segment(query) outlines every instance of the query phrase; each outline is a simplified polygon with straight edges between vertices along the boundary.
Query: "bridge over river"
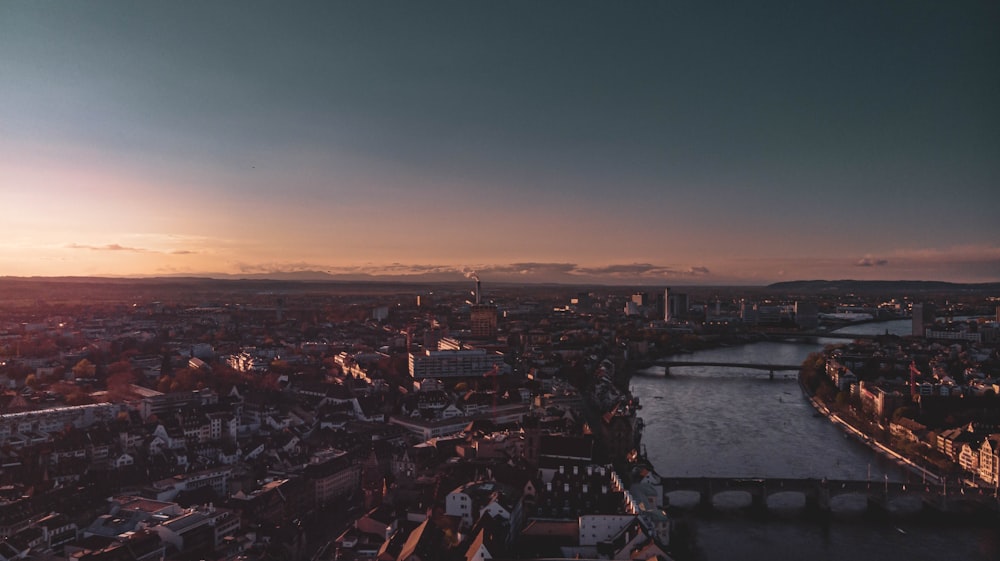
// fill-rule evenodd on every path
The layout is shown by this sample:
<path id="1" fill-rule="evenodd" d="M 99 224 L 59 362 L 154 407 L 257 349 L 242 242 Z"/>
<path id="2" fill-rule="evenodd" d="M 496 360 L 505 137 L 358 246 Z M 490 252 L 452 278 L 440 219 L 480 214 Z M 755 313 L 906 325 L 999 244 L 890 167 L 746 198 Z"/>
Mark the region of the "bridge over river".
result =
<path id="1" fill-rule="evenodd" d="M 693 361 L 671 360 L 656 360 L 653 365 L 665 367 L 664 374 L 669 376 L 671 367 L 721 367 L 738 368 L 764 371 L 768 372 L 772 380 L 776 371 L 800 371 L 801 365 L 758 363 L 713 361 Z"/>
<path id="2" fill-rule="evenodd" d="M 867 334 L 862 334 L 840 333 L 832 331 L 764 331 L 762 333 L 771 339 L 776 339 L 794 341 L 815 342 L 821 339 L 840 339 L 845 340 L 874 339 L 877 335 Z"/>
<path id="3" fill-rule="evenodd" d="M 871 513 L 891 514 L 895 513 L 954 516 L 959 515 L 996 516 L 1000 510 L 1000 503 L 993 492 L 980 489 L 959 490 L 921 483 L 906 483 L 887 481 L 874 481 L 780 478 L 714 478 L 710 477 L 682 478 L 661 477 L 663 493 L 667 498 L 680 492 L 697 493 L 698 499 L 688 506 L 704 510 L 727 510 L 735 506 L 761 512 L 781 509 L 781 496 L 798 500 L 803 509 L 816 513 L 831 512 L 839 497 L 856 497 L 861 499 L 862 510 Z M 724 495 L 736 500 L 723 500 Z"/>

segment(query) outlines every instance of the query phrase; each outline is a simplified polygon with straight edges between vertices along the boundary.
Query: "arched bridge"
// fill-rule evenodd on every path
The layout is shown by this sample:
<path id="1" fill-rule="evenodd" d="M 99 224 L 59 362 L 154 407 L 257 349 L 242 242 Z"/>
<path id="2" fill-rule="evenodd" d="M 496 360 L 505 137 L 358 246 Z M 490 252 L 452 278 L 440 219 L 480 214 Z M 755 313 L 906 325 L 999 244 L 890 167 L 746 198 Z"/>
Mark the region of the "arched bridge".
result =
<path id="1" fill-rule="evenodd" d="M 768 331 L 764 334 L 773 339 L 809 341 L 814 342 L 819 339 L 841 339 L 846 340 L 869 339 L 874 339 L 878 335 L 868 334 L 861 334 L 841 333 L 821 331 Z"/>
<path id="2" fill-rule="evenodd" d="M 798 494 L 803 497 L 806 510 L 817 512 L 830 512 L 832 499 L 842 495 L 859 495 L 865 498 L 865 509 L 870 512 L 888 512 L 895 501 L 906 499 L 919 505 L 919 509 L 926 513 L 938 513 L 951 515 L 969 513 L 989 513 L 996 515 L 1000 510 L 1000 504 L 993 493 L 977 492 L 958 492 L 954 489 L 920 483 L 909 483 L 876 481 L 780 478 L 677 478 L 661 477 L 661 483 L 664 494 L 679 491 L 697 492 L 699 496 L 697 507 L 706 510 L 716 509 L 715 498 L 724 492 L 738 492 L 749 495 L 749 508 L 762 512 L 768 510 L 769 499 L 779 494 L 788 493 Z"/>
<path id="3" fill-rule="evenodd" d="M 776 364 L 760 363 L 731 362 L 709 361 L 691 361 L 669 360 L 658 360 L 653 363 L 658 366 L 663 366 L 665 370 L 665 375 L 669 375 L 671 367 L 724 367 L 750 369 L 769 372 L 770 378 L 774 378 L 774 372 L 779 371 L 800 371 L 801 365 Z"/>

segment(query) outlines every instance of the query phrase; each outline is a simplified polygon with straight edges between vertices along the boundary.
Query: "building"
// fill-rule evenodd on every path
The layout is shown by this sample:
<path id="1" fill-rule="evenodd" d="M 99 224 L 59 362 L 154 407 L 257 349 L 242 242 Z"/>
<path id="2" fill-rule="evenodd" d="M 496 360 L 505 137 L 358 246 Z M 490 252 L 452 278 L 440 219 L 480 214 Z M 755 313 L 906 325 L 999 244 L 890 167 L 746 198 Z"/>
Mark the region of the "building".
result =
<path id="1" fill-rule="evenodd" d="M 641 308 L 634 300 L 630 300 L 625 303 L 624 312 L 625 316 L 636 316 L 640 314 Z"/>
<path id="2" fill-rule="evenodd" d="M 933 304 L 923 303 L 915 303 L 912 308 L 912 335 L 916 337 L 924 337 L 926 328 L 934 323 L 936 313 L 936 309 Z"/>
<path id="3" fill-rule="evenodd" d="M 498 352 L 489 352 L 484 349 L 452 350 L 431 350 L 427 349 L 420 353 L 409 353 L 409 374 L 415 380 L 427 378 L 448 378 L 481 377 L 488 374 L 501 373 L 506 373 L 508 368 L 504 363 L 502 354 Z"/>
<path id="4" fill-rule="evenodd" d="M 669 322 L 684 319 L 686 318 L 688 309 L 688 298 L 686 293 L 678 293 L 667 287 L 664 292 L 664 321 Z"/>
<path id="5" fill-rule="evenodd" d="M 154 482 L 145 490 L 146 494 L 155 498 L 159 501 L 171 501 L 182 491 L 188 491 L 210 486 L 217 496 L 224 497 L 229 493 L 228 485 L 233 473 L 233 467 L 226 466 L 177 475 Z"/>
<path id="6" fill-rule="evenodd" d="M 448 494 L 445 499 L 445 510 L 447 515 L 462 519 L 460 529 L 469 530 L 482 514 L 488 513 L 492 516 L 497 516 L 512 522 L 512 527 L 519 527 L 522 518 L 520 496 L 515 490 L 492 481 L 467 483 L 457 488 Z"/>
<path id="7" fill-rule="evenodd" d="M 796 301 L 794 310 L 795 318 L 795 323 L 798 328 L 804 330 L 815 330 L 818 326 L 819 307 L 816 302 L 806 302 Z"/>
<path id="8" fill-rule="evenodd" d="M 356 462 L 344 452 L 337 452 L 327 451 L 316 454 L 304 470 L 304 475 L 306 479 L 313 482 L 313 491 L 317 505 L 323 506 L 348 496 L 358 491 L 361 485 L 361 465 Z"/>
<path id="9" fill-rule="evenodd" d="M 203 552 L 210 552 L 222 546 L 225 537 L 235 535 L 240 529 L 240 517 L 232 509 L 216 508 L 213 504 L 200 507 L 190 508 L 177 516 L 151 527 L 152 531 L 156 532 L 164 543 L 172 546 L 180 553 Z"/>
<path id="10" fill-rule="evenodd" d="M 121 413 L 129 410 L 126 403 L 101 403 L 27 411 L 0 415 L 0 444 L 8 444 L 14 449 L 30 444 L 40 444 L 50 441 L 52 434 L 64 431 L 68 425 L 80 429 L 85 429 L 96 423 L 113 420 Z"/>
<path id="11" fill-rule="evenodd" d="M 454 434 L 464 430 L 477 420 L 486 420 L 496 425 L 504 425 L 518 423 L 524 419 L 530 407 L 526 404 L 506 404 L 491 408 L 487 411 L 473 416 L 461 416 L 430 420 L 417 417 L 395 415 L 390 417 L 388 422 L 420 436 L 424 441 L 437 437 Z"/>
<path id="12" fill-rule="evenodd" d="M 153 415 L 163 417 L 189 407 L 214 405 L 218 403 L 218 394 L 209 389 L 183 391 L 152 395 L 143 399 L 140 406 L 140 413 L 143 419 L 148 419 Z"/>
<path id="13" fill-rule="evenodd" d="M 758 308 L 757 304 L 749 301 L 741 300 L 740 303 L 740 319 L 744 324 L 752 326 L 758 324 Z"/>
<path id="14" fill-rule="evenodd" d="M 934 329 L 931 327 L 927 327 L 924 332 L 925 338 L 930 339 L 952 341 L 965 341 L 978 343 L 982 341 L 982 333 L 965 330 L 943 329 Z"/>
<path id="15" fill-rule="evenodd" d="M 470 322 L 471 336 L 476 339 L 495 339 L 497 336 L 497 322 L 498 314 L 496 305 L 486 304 L 475 304 L 471 306 L 470 317 Z"/>
<path id="16" fill-rule="evenodd" d="M 985 439 L 979 450 L 978 476 L 986 483 L 995 486 L 1000 485 L 1000 435 L 995 434 Z"/>

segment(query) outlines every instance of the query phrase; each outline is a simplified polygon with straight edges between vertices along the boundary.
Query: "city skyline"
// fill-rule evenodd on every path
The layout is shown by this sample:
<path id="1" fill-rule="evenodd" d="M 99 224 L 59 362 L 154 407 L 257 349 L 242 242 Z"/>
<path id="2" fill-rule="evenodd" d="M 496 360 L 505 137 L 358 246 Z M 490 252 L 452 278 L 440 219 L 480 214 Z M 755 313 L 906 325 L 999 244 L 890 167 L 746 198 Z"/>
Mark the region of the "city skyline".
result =
<path id="1" fill-rule="evenodd" d="M 317 271 L 335 275 L 459 279 L 473 270 L 495 282 L 600 282 L 610 284 L 758 284 L 797 279 L 927 280 L 985 282 L 1000 280 L 1000 159 L 999 6 L 986 2 L 944 5 L 929 2 L 735 5 L 725 9 L 661 4 L 533 3 L 312 4 L 216 3 L 35 2 L 0 4 L 0 215 L 6 234 L 0 241 L 0 276 L 77 276 L 248 275 Z"/>

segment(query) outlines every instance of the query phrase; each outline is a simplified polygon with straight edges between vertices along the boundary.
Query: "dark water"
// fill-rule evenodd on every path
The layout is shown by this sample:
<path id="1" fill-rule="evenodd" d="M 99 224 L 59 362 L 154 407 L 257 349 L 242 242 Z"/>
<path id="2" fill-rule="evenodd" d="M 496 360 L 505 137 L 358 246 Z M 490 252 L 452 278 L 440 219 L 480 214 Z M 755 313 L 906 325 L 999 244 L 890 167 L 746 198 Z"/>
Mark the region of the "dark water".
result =
<path id="1" fill-rule="evenodd" d="M 793 373 L 776 373 L 776 380 L 768 381 L 766 372 L 738 368 L 673 367 L 669 378 L 662 377 L 662 368 L 654 368 L 632 378 L 632 391 L 641 398 L 645 451 L 661 476 L 792 477 L 904 480 L 910 476 L 852 439 L 845 439 L 841 431 L 824 418 L 818 417 L 801 393 Z M 990 529 L 951 526 L 942 528 L 902 517 L 876 523 L 868 522 L 850 503 L 852 497 L 844 497 L 844 504 L 834 504 L 835 521 L 826 525 L 796 521 L 794 514 L 757 520 L 741 511 L 704 518 L 687 517 L 695 532 L 698 556 L 710 560 L 739 559 L 851 559 L 855 561 L 894 559 L 1000 559 L 997 531 Z M 801 363 L 809 353 L 821 349 L 825 342 L 844 342 L 831 340 L 816 344 L 764 343 L 710 350 L 674 357 L 678 360 L 791 364 Z M 846 327 L 844 333 L 908 333 L 908 320 Z"/>
<path id="2" fill-rule="evenodd" d="M 646 426 L 643 439 L 648 457 L 663 476 L 776 477 L 825 477 L 839 479 L 865 479 L 871 463 L 872 477 L 881 480 L 886 469 L 893 480 L 900 477 L 900 471 L 885 464 L 867 448 L 844 438 L 842 432 L 824 418 L 815 416 L 815 411 L 802 395 L 793 372 L 777 372 L 775 381 L 769 380 L 767 372 L 734 368 L 700 367 L 673 367 L 669 378 L 662 378 L 662 368 L 654 368 L 632 378 L 632 391 L 640 397 L 643 408 L 641 414 Z M 675 357 L 679 360 L 792 364 L 801 363 L 809 352 L 821 349 L 822 345 L 805 345 L 789 343 L 759 343 L 751 345 L 711 350 Z"/>
<path id="3" fill-rule="evenodd" d="M 760 521 L 715 518 L 711 520 L 698 519 L 693 522 L 696 535 L 695 559 L 762 561 L 780 559 L 874 561 L 899 560 L 959 560 L 980 561 L 1000 559 L 1000 535 L 996 530 L 953 526 L 937 527 L 926 524 L 918 525 L 901 521 L 872 524 L 861 521 L 835 521 L 825 525 L 788 520 Z"/>

